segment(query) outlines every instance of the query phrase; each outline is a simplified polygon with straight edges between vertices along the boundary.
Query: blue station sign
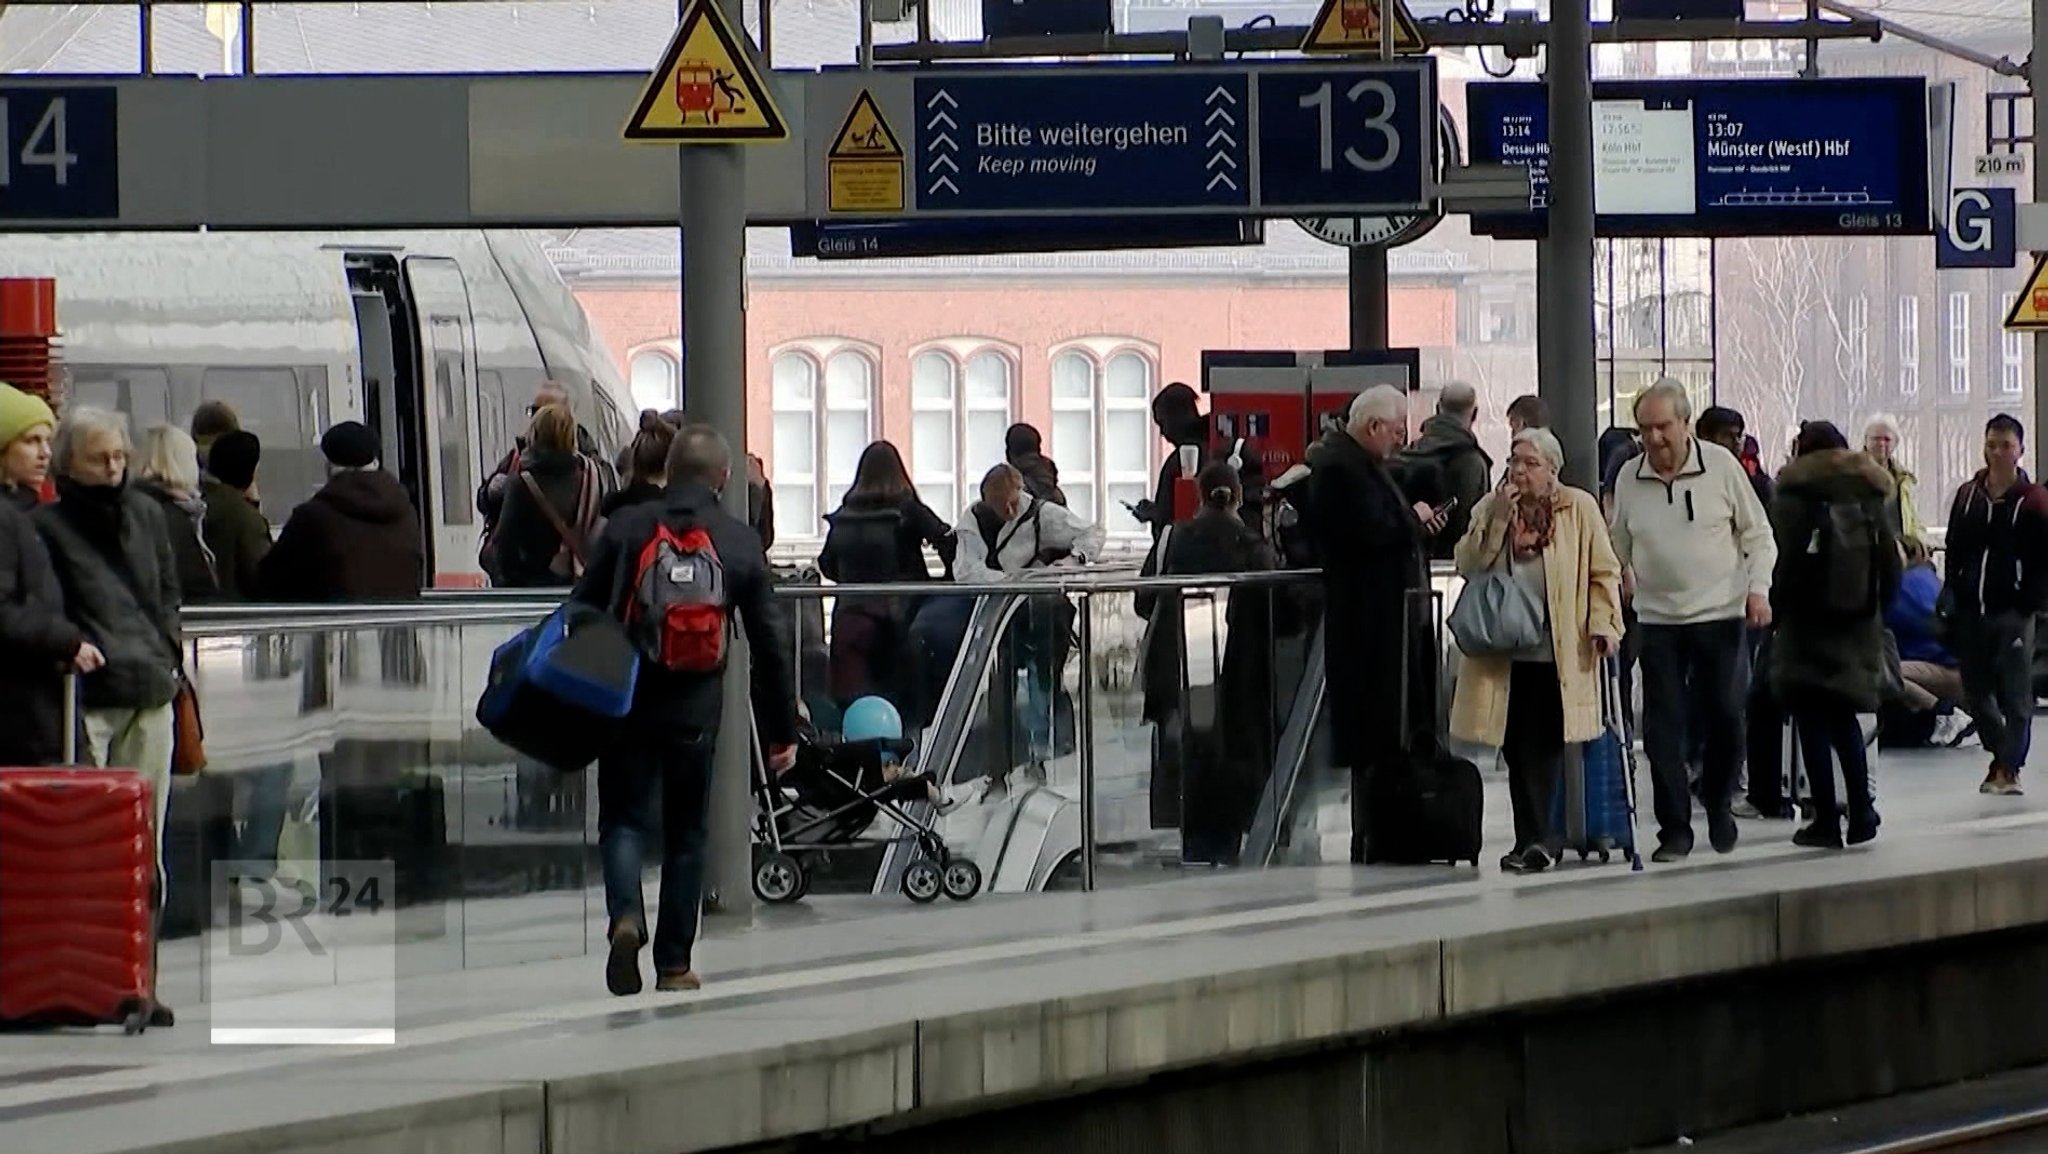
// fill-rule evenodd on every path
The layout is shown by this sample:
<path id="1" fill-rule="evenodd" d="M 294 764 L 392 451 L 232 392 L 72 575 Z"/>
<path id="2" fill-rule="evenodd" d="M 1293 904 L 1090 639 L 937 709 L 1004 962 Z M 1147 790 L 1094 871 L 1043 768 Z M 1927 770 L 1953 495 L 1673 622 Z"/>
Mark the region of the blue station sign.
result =
<path id="1" fill-rule="evenodd" d="M 856 82 L 890 125 L 910 121 L 905 216 L 1029 217 L 1077 214 L 1103 216 L 1164 215 L 1264 217 L 1318 214 L 1398 214 L 1425 210 L 1434 199 L 1437 136 L 1435 62 L 1417 57 L 1388 63 L 1227 66 L 1034 66 L 865 74 Z"/>
<path id="2" fill-rule="evenodd" d="M 1838 79 L 1596 81 L 1593 108 L 1596 232 L 1604 236 L 1919 235 L 1932 233 L 1927 89 L 1920 78 L 1850 78 Z M 1521 165 L 1530 169 L 1532 194 L 1529 213 L 1473 217 L 1474 232 L 1521 237 L 1541 235 L 1548 201 L 1549 125 L 1546 87 L 1539 82 L 1470 84 L 1466 89 L 1471 162 Z"/>
<path id="3" fill-rule="evenodd" d="M 0 85 L 0 225 L 65 220 L 92 221 L 111 220 L 119 217 L 117 89 L 110 85 Z"/>

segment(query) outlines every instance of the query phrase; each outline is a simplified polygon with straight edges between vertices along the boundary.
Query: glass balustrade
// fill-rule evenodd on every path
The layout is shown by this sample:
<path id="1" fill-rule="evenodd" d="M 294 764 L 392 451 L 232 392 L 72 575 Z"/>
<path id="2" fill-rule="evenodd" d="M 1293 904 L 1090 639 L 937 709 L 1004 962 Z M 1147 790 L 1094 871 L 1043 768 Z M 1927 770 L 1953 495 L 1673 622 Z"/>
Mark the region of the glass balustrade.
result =
<path id="1" fill-rule="evenodd" d="M 895 703 L 916 746 L 910 764 L 940 781 L 941 803 L 905 807 L 912 823 L 931 822 L 952 853 L 977 862 L 994 894 L 1139 883 L 1212 863 L 1255 865 L 1340 860 L 1348 827 L 1348 772 L 1328 764 L 1321 695 L 1319 578 L 1305 573 L 1142 579 L 1128 571 L 1056 570 L 991 586 L 830 586 L 787 574 L 777 589 L 791 668 L 818 741 L 836 741 L 847 705 L 871 693 Z M 163 927 L 165 996 L 174 1003 L 198 998 L 203 935 L 226 922 L 208 883 L 216 864 L 231 861 L 284 887 L 313 887 L 326 861 L 390 860 L 401 974 L 474 968 L 585 954 L 601 944 L 594 773 L 563 774 L 507 751 L 473 721 L 493 650 L 552 608 L 530 594 L 471 593 L 400 606 L 252 606 L 196 608 L 187 615 L 187 656 L 206 719 L 209 770 L 176 784 L 165 843 L 170 879 Z M 885 815 L 861 842 L 814 854 L 812 894 L 894 893 L 918 850 Z"/>

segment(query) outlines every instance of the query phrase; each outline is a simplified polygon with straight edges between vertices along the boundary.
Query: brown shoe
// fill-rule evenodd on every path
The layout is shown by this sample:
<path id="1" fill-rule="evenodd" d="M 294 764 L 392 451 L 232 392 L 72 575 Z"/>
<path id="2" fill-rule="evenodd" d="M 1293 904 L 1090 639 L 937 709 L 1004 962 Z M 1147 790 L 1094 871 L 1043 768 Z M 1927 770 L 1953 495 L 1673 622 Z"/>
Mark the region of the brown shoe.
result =
<path id="1" fill-rule="evenodd" d="M 631 920 L 623 920 L 612 927 L 609 937 L 609 950 L 605 971 L 606 988 L 615 996 L 630 996 L 640 993 L 643 987 L 643 979 L 638 967 L 638 954 L 643 944 L 643 937 L 637 926 Z"/>
<path id="2" fill-rule="evenodd" d="M 677 972 L 665 972 L 658 975 L 656 987 L 659 992 L 686 992 L 699 990 L 702 984 L 700 976 L 693 969 Z"/>

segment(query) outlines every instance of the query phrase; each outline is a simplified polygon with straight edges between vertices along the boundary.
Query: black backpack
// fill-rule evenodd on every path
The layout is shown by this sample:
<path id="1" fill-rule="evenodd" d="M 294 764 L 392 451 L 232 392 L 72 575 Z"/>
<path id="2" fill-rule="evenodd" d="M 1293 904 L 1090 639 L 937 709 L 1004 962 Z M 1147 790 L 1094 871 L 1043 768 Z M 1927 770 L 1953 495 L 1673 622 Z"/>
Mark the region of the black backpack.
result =
<path id="1" fill-rule="evenodd" d="M 1806 536 L 1806 545 L 1797 557 L 1791 591 L 1803 608 L 1821 619 L 1846 622 L 1863 620 L 1881 612 L 1879 555 L 1883 545 L 1882 506 L 1870 501 L 1830 501 L 1821 503 Z"/>
<path id="2" fill-rule="evenodd" d="M 900 507 L 866 508 L 842 508 L 830 516 L 826 543 L 833 555 L 838 583 L 865 584 L 884 584 L 898 581 L 902 576 L 898 564 L 898 546 L 903 517 Z"/>
<path id="3" fill-rule="evenodd" d="M 1044 501 L 1032 496 L 1023 515 L 1008 534 L 1002 532 L 1005 522 L 985 501 L 977 501 L 970 509 L 985 547 L 987 568 L 999 572 L 1004 570 L 998 554 L 1017 534 L 1028 527 L 1034 536 L 1034 558 L 1043 552 L 1041 518 Z"/>

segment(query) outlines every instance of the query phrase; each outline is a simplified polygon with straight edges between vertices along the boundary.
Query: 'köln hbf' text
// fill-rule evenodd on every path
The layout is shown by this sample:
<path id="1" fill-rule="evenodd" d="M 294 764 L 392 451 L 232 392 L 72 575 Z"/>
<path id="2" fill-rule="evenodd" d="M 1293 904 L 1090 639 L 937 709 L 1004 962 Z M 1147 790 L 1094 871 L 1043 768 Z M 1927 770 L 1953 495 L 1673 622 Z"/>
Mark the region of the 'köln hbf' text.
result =
<path id="1" fill-rule="evenodd" d="M 1046 174 L 1095 175 L 1096 157 L 1090 152 L 1165 147 L 1185 147 L 1192 143 L 1191 129 L 1183 124 L 1166 123 L 1106 124 L 1079 122 L 1067 124 L 1027 124 L 998 122 L 975 124 L 975 143 L 982 152 L 977 163 L 978 172 L 1001 175 Z M 1026 150 L 1029 155 L 1007 156 L 990 150 Z"/>

